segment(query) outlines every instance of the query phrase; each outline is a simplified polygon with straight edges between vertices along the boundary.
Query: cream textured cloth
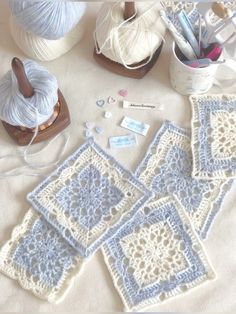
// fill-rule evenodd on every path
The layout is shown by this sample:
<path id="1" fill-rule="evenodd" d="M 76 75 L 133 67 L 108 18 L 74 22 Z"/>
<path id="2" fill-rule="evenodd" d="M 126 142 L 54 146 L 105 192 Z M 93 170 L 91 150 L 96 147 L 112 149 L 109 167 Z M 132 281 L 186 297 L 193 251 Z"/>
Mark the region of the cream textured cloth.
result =
<path id="1" fill-rule="evenodd" d="M 96 141 L 126 167 L 134 171 L 145 152 L 157 130 L 165 119 L 171 120 L 182 127 L 190 127 L 191 109 L 188 99 L 176 93 L 169 84 L 168 71 L 170 55 L 170 42 L 169 37 L 160 59 L 151 72 L 142 80 L 124 78 L 108 72 L 95 63 L 92 56 L 93 50 L 93 33 L 96 15 L 100 4 L 90 3 L 87 15 L 87 32 L 84 38 L 71 52 L 59 59 L 52 62 L 42 64 L 58 78 L 59 85 L 69 105 L 72 119 L 72 124 L 68 130 L 71 136 L 64 158 L 70 155 L 83 141 L 83 122 L 88 121 L 94 121 L 96 125 L 104 127 L 105 131 L 102 135 L 95 134 Z M 217 217 L 207 240 L 204 244 L 217 275 L 218 279 L 193 290 L 188 294 L 177 297 L 163 304 L 150 308 L 151 311 L 194 311 L 199 312 L 204 311 L 215 312 L 236 311 L 235 295 L 236 287 L 236 230 L 235 226 L 236 218 L 236 199 L 235 192 L 236 184 L 226 198 L 221 211 Z M 55 306 L 40 300 L 21 288 L 16 282 L 0 274 L 0 312 L 69 312 L 75 311 L 86 312 L 116 312 L 124 310 L 121 300 L 113 285 L 100 250 L 88 263 L 63 302 Z M 26 200 L 26 194 L 43 180 L 39 177 L 19 176 L 0 180 L 0 245 L 9 239 L 13 227 L 21 222 L 30 205 Z M 127 134 L 127 130 L 123 129 L 118 126 L 124 115 L 150 124 L 150 131 L 146 137 L 138 136 L 138 146 L 134 148 L 116 150 L 108 148 L 108 136 Z M 9 11 L 2 0 L 0 0 L 0 77 L 9 70 L 11 60 L 14 56 L 25 57 L 12 40 L 9 28 Z M 106 99 L 109 95 L 121 99 L 117 92 L 121 89 L 128 89 L 128 99 L 137 101 L 160 102 L 164 104 L 164 111 L 152 113 L 145 111 L 126 110 L 117 105 L 111 104 L 101 108 L 95 105 L 97 99 Z M 0 149 L 1 155 L 16 152 L 16 147 L 0 124 Z M 55 159 L 59 144 L 63 143 L 63 139 L 58 139 L 46 152 L 44 157 L 34 158 L 38 161 Z M 0 171 L 6 171 L 19 164 L 19 159 L 11 158 L 0 162 Z M 112 119 L 103 119 L 103 113 L 106 109 L 113 113 Z M 223 93 L 219 88 L 213 88 L 210 93 Z M 235 88 L 231 87 L 223 91 L 228 93 L 235 92 Z M 39 149 L 40 145 L 32 149 Z M 45 174 L 52 171 L 49 169 Z"/>

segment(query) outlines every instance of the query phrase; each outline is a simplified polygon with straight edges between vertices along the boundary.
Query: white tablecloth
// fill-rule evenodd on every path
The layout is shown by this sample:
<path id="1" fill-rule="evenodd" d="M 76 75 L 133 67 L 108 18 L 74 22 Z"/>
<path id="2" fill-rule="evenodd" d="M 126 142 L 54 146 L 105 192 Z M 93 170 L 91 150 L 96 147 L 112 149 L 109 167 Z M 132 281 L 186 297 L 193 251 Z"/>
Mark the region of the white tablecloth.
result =
<path id="1" fill-rule="evenodd" d="M 60 87 L 69 105 L 72 123 L 68 130 L 71 138 L 67 149 L 64 158 L 74 151 L 84 141 L 83 134 L 83 122 L 92 121 L 106 129 L 104 134 L 95 136 L 97 142 L 125 166 L 134 171 L 143 156 L 152 138 L 164 119 L 169 119 L 184 127 L 190 127 L 191 110 L 188 99 L 176 93 L 169 84 L 168 67 L 170 54 L 169 41 L 166 45 L 158 62 L 149 74 L 142 80 L 129 79 L 110 73 L 96 64 L 92 57 L 93 49 L 93 33 L 96 15 L 99 4 L 90 2 L 87 17 L 87 32 L 83 39 L 71 52 L 57 60 L 43 63 L 58 79 Z M 218 216 L 207 240 L 204 244 L 210 259 L 218 276 L 217 280 L 201 286 L 187 294 L 168 301 L 164 304 L 153 307 L 151 311 L 236 311 L 236 205 L 235 186 L 226 198 L 221 211 Z M 83 312 L 92 311 L 97 312 L 122 311 L 123 307 L 121 300 L 114 287 L 100 251 L 85 265 L 83 273 L 76 279 L 74 285 L 63 302 L 55 306 L 40 300 L 24 290 L 14 281 L 0 274 L 0 311 L 9 312 L 30 312 L 79 311 Z M 112 119 L 105 120 L 102 115 L 104 110 L 96 106 L 95 101 L 110 96 L 121 98 L 117 93 L 122 88 L 128 89 L 128 98 L 132 100 L 164 103 L 164 111 L 154 113 L 134 111 L 128 115 L 151 124 L 150 133 L 146 137 L 138 136 L 139 145 L 134 148 L 119 150 L 112 150 L 108 148 L 108 136 L 126 134 L 125 130 L 118 126 L 126 111 L 117 105 L 110 105 L 105 108 L 110 110 L 113 115 Z M 26 200 L 26 195 L 43 179 L 39 177 L 23 176 L 5 178 L 0 181 L 0 245 L 9 239 L 13 227 L 20 223 L 29 206 Z M 12 56 L 25 57 L 12 40 L 9 29 L 9 12 L 3 1 L 0 1 L 0 77 L 9 70 Z M 1 155 L 17 152 L 17 148 L 0 124 L 0 149 Z M 38 160 L 54 160 L 64 139 L 60 139 L 46 150 L 44 159 L 40 156 Z M 0 161 L 0 171 L 5 171 L 21 164 L 17 158 L 10 158 Z M 234 92 L 235 88 L 228 88 L 226 92 Z M 215 88 L 211 92 L 222 92 Z"/>

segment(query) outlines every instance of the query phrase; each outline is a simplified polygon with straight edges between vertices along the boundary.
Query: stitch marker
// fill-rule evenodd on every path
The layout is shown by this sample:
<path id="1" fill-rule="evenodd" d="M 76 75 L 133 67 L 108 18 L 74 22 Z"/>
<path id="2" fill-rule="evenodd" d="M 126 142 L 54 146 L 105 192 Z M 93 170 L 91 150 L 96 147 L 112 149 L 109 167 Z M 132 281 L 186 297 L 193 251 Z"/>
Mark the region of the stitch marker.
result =
<path id="1" fill-rule="evenodd" d="M 84 129 L 84 136 L 87 138 L 92 137 L 92 133 L 91 130 L 86 129 L 85 131 Z"/>
<path id="2" fill-rule="evenodd" d="M 96 105 L 99 107 L 103 107 L 105 103 L 106 102 L 102 99 L 96 101 Z"/>
<path id="3" fill-rule="evenodd" d="M 150 125 L 146 124 L 128 117 L 125 116 L 122 121 L 120 126 L 134 132 L 144 136 L 146 136 L 150 127 Z"/>
<path id="4" fill-rule="evenodd" d="M 96 133 L 100 134 L 104 133 L 104 128 L 99 126 L 96 126 L 95 129 Z"/>
<path id="5" fill-rule="evenodd" d="M 118 94 L 123 97 L 127 97 L 128 95 L 128 91 L 126 89 L 122 89 L 118 91 Z"/>
<path id="6" fill-rule="evenodd" d="M 109 104 L 113 104 L 116 103 L 116 99 L 111 96 L 109 96 L 107 100 L 108 105 Z"/>
<path id="7" fill-rule="evenodd" d="M 87 129 L 92 129 L 94 127 L 94 123 L 92 122 L 86 121 L 84 124 Z"/>
<path id="8" fill-rule="evenodd" d="M 104 118 L 109 119 L 112 117 L 112 113 L 109 111 L 105 111 L 104 114 Z"/>
<path id="9" fill-rule="evenodd" d="M 123 108 L 128 109 L 132 109 L 147 110 L 145 109 L 151 110 L 155 110 L 162 111 L 163 109 L 163 105 L 161 104 L 155 104 L 145 103 L 141 103 L 130 101 L 124 100 L 123 103 Z"/>
<path id="10" fill-rule="evenodd" d="M 128 134 L 128 135 L 112 137 L 109 138 L 109 142 L 110 148 L 121 148 L 137 146 L 138 142 L 137 143 L 137 138 L 135 134 Z"/>

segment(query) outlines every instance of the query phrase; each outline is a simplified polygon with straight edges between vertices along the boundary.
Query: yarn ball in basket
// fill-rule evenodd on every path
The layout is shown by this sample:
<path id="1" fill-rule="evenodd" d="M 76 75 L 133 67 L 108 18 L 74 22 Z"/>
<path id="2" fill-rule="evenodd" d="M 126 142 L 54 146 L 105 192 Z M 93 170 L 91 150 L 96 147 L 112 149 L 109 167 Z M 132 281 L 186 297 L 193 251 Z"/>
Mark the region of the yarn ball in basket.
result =
<path id="1" fill-rule="evenodd" d="M 107 2 L 102 5 L 97 18 L 94 36 L 97 53 L 101 53 L 106 57 L 113 61 L 117 62 L 126 66 L 135 64 L 152 57 L 161 44 L 165 35 L 166 28 L 160 16 L 161 5 L 157 2 L 153 4 L 149 2 L 139 2 L 135 2 L 136 12 L 136 17 L 131 20 L 124 20 L 124 2 L 119 2 L 114 4 L 114 2 Z"/>
<path id="2" fill-rule="evenodd" d="M 34 95 L 29 98 L 25 98 L 20 92 L 17 79 L 13 71 L 11 69 L 0 81 L 0 119 L 14 126 L 20 126 L 28 128 L 34 128 L 46 122 L 53 114 L 55 105 L 58 101 L 58 85 L 56 77 L 48 72 L 45 68 L 41 66 L 34 61 L 30 60 L 26 60 L 23 62 L 26 75 L 34 90 Z"/>
<path id="3" fill-rule="evenodd" d="M 77 25 L 84 14 L 86 9 L 86 3 L 84 2 L 63 1 L 59 0 L 44 1 L 40 0 L 8 0 L 9 6 L 11 10 L 12 14 L 17 23 L 26 31 L 34 34 L 40 37 L 51 40 L 55 40 L 63 37 L 73 29 Z"/>
<path id="4" fill-rule="evenodd" d="M 10 22 L 11 34 L 15 42 L 20 49 L 30 58 L 42 61 L 49 61 L 58 58 L 72 49 L 82 38 L 84 34 L 85 30 L 85 20 L 83 19 L 67 34 L 63 37 L 59 39 L 55 40 L 51 40 L 45 39 L 34 34 L 26 31 L 17 23 L 14 17 L 10 17 Z"/>

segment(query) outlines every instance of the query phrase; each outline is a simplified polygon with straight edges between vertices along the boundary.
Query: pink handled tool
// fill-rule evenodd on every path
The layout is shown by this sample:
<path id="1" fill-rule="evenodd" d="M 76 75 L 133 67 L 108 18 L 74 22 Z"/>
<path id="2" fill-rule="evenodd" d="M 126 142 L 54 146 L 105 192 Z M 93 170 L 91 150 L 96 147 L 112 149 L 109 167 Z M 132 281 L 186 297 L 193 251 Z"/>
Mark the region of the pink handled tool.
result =
<path id="1" fill-rule="evenodd" d="M 212 64 L 221 64 L 225 62 L 225 60 L 221 61 L 212 61 L 212 60 L 208 58 L 204 58 L 202 59 L 198 59 L 191 61 L 183 61 L 184 64 L 190 66 L 188 67 L 197 68 L 202 68 L 210 66 Z"/>

